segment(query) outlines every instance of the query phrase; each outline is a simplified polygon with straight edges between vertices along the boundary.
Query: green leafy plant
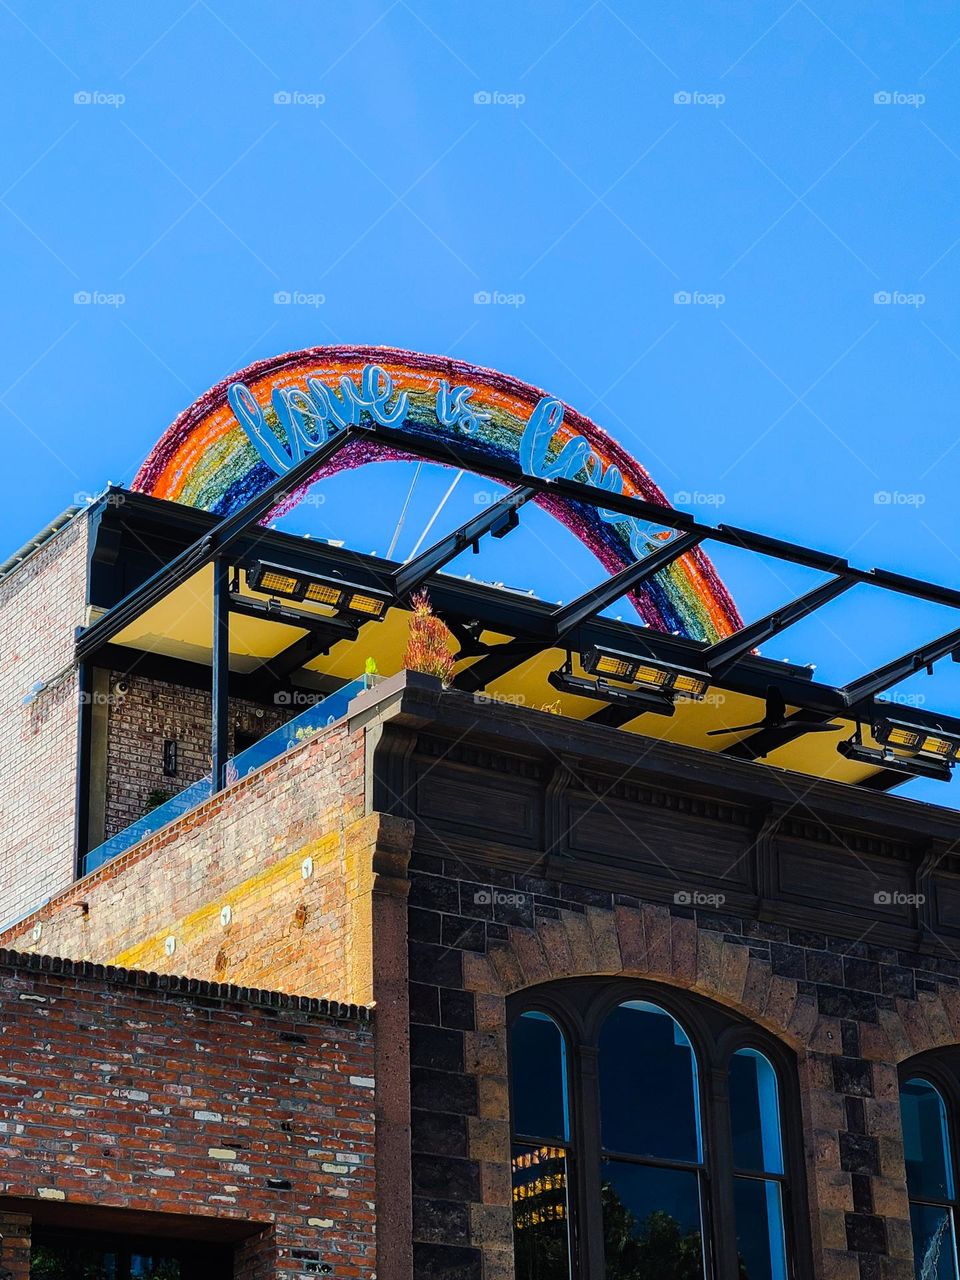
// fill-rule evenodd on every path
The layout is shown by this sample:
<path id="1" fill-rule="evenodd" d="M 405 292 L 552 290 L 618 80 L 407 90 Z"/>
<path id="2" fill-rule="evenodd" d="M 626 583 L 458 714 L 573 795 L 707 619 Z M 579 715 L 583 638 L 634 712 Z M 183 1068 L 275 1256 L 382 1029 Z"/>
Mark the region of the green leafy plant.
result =
<path id="1" fill-rule="evenodd" d="M 163 788 L 155 788 L 148 793 L 146 800 L 144 812 L 148 813 L 164 804 L 172 798 L 173 793 Z"/>

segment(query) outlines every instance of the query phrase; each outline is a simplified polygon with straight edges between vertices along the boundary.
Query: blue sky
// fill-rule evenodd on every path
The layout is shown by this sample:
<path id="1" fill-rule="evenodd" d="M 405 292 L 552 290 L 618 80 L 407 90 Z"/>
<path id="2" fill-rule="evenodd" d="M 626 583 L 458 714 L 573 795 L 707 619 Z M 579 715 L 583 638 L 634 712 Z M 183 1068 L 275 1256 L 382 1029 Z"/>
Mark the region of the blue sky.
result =
<path id="1" fill-rule="evenodd" d="M 332 5 L 206 0 L 87 6 L 3 0 L 0 27 L 8 70 L 0 85 L 5 130 L 0 231 L 7 286 L 0 321 L 0 417 L 7 460 L 4 555 L 80 494 L 127 481 L 175 414 L 221 377 L 262 356 L 330 341 L 382 343 L 453 355 L 510 372 L 577 405 L 629 447 L 672 499 L 700 514 L 840 552 L 864 568 L 876 564 L 957 584 L 960 570 L 955 534 L 960 380 L 960 16 L 950 3 L 756 2 L 651 7 L 631 0 L 553 0 L 548 4 L 422 0 Z M 957 623 L 951 610 L 919 607 L 860 588 L 767 647 L 773 655 L 817 662 L 824 677 L 840 682 Z M 379 467 L 332 483 L 325 505 L 301 510 L 296 526 L 385 552 L 407 493 L 410 469 Z M 531 516 L 531 528 L 498 545 L 477 571 L 567 599 L 600 573 L 546 517 Z M 816 575 L 716 557 L 744 612 L 754 616 L 816 580 Z M 397 548 L 407 555 L 449 484 L 451 473 L 422 473 Z M 903 685 L 943 710 L 960 711 L 960 679 L 948 662 L 932 682 Z M 457 489 L 434 528 L 447 527 L 473 510 L 469 480 Z M 476 305 L 479 290 L 523 296 L 518 305 Z M 312 294 L 317 305 L 276 305 L 278 291 Z M 115 299 L 78 306 L 76 292 Z"/>

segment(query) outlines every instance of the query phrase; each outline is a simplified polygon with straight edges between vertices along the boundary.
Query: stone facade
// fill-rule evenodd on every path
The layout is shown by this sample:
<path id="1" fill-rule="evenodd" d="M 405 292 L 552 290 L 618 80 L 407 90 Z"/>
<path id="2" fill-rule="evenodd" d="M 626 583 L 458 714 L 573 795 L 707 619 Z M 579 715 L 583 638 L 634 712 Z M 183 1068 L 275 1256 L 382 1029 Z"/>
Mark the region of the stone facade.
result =
<path id="1" fill-rule="evenodd" d="M 544 982 L 597 975 L 632 976 L 683 988 L 734 1010 L 773 1033 L 794 1050 L 803 1118 L 815 1273 L 827 1280 L 913 1280 L 913 1263 L 898 1100 L 898 1064 L 918 1052 L 960 1041 L 960 963 L 763 921 L 652 903 L 571 883 L 497 871 L 486 882 L 464 877 L 464 862 L 415 854 L 410 867 L 411 1067 L 415 1249 L 418 1277 L 475 1280 L 512 1276 L 509 1113 L 505 1005 L 506 996 Z"/>

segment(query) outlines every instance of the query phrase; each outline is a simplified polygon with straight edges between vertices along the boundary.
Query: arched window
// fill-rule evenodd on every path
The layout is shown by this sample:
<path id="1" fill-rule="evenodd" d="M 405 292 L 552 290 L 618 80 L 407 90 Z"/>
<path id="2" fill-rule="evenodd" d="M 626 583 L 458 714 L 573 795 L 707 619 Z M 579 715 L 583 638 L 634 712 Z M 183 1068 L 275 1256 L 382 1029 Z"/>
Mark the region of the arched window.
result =
<path id="1" fill-rule="evenodd" d="M 901 1082 L 900 1097 L 905 1159 L 914 1249 L 915 1271 L 918 1280 L 957 1280 L 958 1270 L 955 1221 L 957 1204 L 954 1162 L 947 1112 L 942 1094 L 929 1079 L 919 1075 L 908 1075 Z"/>
<path id="2" fill-rule="evenodd" d="M 515 1268 L 516 1280 L 795 1280 L 809 1274 L 803 1207 L 801 1147 L 790 1056 L 775 1041 L 711 1003 L 644 984 L 613 980 L 572 980 L 517 994 L 509 1005 Z"/>

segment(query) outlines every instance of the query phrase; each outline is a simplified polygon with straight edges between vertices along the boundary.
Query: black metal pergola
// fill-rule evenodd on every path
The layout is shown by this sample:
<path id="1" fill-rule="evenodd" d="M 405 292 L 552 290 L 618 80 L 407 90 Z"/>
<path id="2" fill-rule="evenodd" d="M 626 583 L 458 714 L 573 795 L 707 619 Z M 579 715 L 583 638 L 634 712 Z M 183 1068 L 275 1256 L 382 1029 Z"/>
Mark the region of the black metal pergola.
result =
<path id="1" fill-rule="evenodd" d="M 729 754 L 754 759 L 838 716 L 868 723 L 891 710 L 877 697 L 904 679 L 949 655 L 960 658 L 960 626 L 837 688 L 813 681 L 809 670 L 773 663 L 757 655 L 755 648 L 861 583 L 911 598 L 960 609 L 960 590 L 879 568 L 859 569 L 841 557 L 730 525 L 706 525 L 688 513 L 565 479 L 549 480 L 525 474 L 512 461 L 495 460 L 466 441 L 453 445 L 388 427 L 351 426 L 275 480 L 238 512 L 213 522 L 192 541 L 77 635 L 76 655 L 82 670 L 135 620 L 206 566 L 213 565 L 212 748 L 214 789 L 222 788 L 227 757 L 229 625 L 231 611 L 301 627 L 306 634 L 269 662 L 275 677 L 284 678 L 341 639 L 354 637 L 362 621 L 329 617 L 239 595 L 230 567 L 252 557 L 266 517 L 351 443 L 360 442 L 401 450 L 405 456 L 468 470 L 512 487 L 502 498 L 403 565 L 301 541 L 301 558 L 338 558 L 357 569 L 362 580 L 386 593 L 390 606 L 400 604 L 470 546 L 476 548 L 485 536 L 505 537 L 520 524 L 523 505 L 543 494 L 609 510 L 675 531 L 668 542 L 556 609 L 530 599 L 486 600 L 481 628 L 471 601 L 456 602 L 444 589 L 441 613 L 461 646 L 459 657 L 476 659 L 455 677 L 455 686 L 474 693 L 535 655 L 556 648 L 577 648 L 603 639 L 609 620 L 599 617 L 604 609 L 704 542 L 719 544 L 828 573 L 828 580 L 712 645 L 639 627 L 609 623 L 621 633 L 628 626 L 635 646 L 650 658 L 701 669 L 717 685 L 762 698 L 774 684 L 787 703 L 799 709 L 775 733 L 763 728 L 726 748 Z M 911 708 L 911 719 L 927 728 L 960 735 L 959 719 Z M 609 704 L 589 718 L 598 724 L 619 725 L 637 717 L 637 710 Z M 905 781 L 903 774 L 881 769 L 866 785 L 882 789 Z M 479 638 L 481 630 L 498 631 L 513 638 L 487 646 Z"/>

